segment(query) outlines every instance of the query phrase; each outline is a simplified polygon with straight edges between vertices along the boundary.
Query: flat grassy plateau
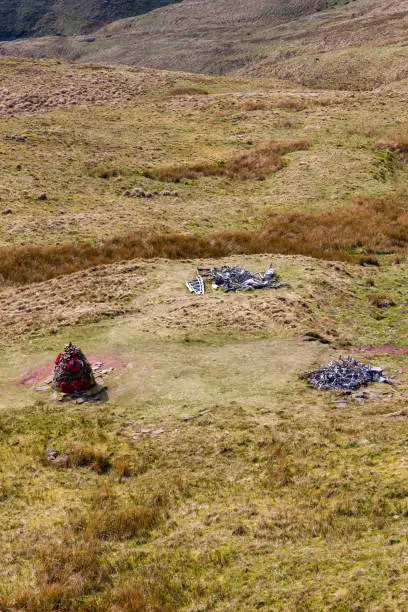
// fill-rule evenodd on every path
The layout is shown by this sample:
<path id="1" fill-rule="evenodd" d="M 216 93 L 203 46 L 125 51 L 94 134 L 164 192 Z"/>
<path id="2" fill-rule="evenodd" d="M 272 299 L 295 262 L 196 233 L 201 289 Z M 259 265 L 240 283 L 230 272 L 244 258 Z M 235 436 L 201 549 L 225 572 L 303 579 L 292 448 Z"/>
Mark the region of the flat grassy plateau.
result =
<path id="1" fill-rule="evenodd" d="M 407 607 L 407 375 L 403 346 L 407 344 L 407 220 L 406 109 L 403 82 L 368 92 L 310 90 L 277 81 L 209 77 L 144 70 L 5 58 L 0 61 L 1 246 L 0 339 L 0 503 L 1 525 L 0 610 L 63 610 L 401 610 Z M 106 378 L 109 398 L 105 404 L 62 402 L 19 381 L 28 370 L 53 359 L 67 340 L 117 366 Z M 374 395 L 354 399 L 309 388 L 298 374 L 350 352 L 347 346 L 386 344 L 401 346 L 401 353 L 368 355 L 351 349 L 356 358 L 383 366 L 396 384 L 373 386 Z M 198 267 L 222 262 L 264 271 L 271 262 L 288 286 L 276 291 L 227 295 L 208 290 L 205 296 L 190 296 L 184 285 Z M 54 448 L 68 456 L 66 463 L 52 464 L 45 449 Z"/>

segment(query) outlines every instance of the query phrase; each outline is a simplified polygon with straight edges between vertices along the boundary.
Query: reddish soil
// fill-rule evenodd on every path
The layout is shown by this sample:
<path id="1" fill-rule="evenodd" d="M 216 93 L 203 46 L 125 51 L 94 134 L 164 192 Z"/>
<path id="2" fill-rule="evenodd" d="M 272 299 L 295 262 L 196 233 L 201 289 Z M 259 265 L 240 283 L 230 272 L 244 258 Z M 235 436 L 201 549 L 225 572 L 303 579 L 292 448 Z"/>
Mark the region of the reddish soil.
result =
<path id="1" fill-rule="evenodd" d="M 23 374 L 19 382 L 26 386 L 32 386 L 43 380 L 53 373 L 54 361 L 50 360 L 51 361 L 44 362 L 33 367 Z M 102 369 L 114 368 L 117 369 L 123 368 L 126 364 L 119 356 L 108 352 L 92 353 L 86 355 L 91 364 L 102 361 L 103 365 Z"/>
<path id="2" fill-rule="evenodd" d="M 387 343 L 386 344 L 374 346 L 348 346 L 347 349 L 349 350 L 361 352 L 381 354 L 408 354 L 408 346 L 402 346 L 398 347 Z"/>

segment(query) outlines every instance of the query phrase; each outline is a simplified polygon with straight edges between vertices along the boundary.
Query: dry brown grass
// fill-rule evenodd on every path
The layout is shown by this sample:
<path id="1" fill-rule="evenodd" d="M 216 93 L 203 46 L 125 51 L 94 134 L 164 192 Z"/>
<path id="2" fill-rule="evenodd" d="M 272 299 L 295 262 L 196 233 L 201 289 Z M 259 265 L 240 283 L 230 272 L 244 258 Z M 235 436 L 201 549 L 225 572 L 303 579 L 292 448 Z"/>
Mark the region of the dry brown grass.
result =
<path id="1" fill-rule="evenodd" d="M 230 160 L 214 162 L 194 162 L 190 164 L 165 166 L 150 169 L 144 173 L 147 177 L 165 181 L 179 182 L 183 178 L 192 179 L 202 176 L 222 176 L 236 180 L 264 180 L 267 175 L 279 171 L 284 165 L 283 155 L 295 151 L 308 149 L 309 143 L 305 140 L 271 140 L 260 144 L 253 150 L 248 151 L 236 152 Z"/>
<path id="2" fill-rule="evenodd" d="M 394 198 L 357 197 L 347 206 L 331 210 L 298 211 L 271 213 L 262 230 L 254 231 L 224 231 L 204 236 L 189 234 L 160 234 L 117 237 L 95 246 L 68 244 L 51 247 L 23 247 L 0 250 L 0 276 L 5 284 L 25 284 L 42 281 L 99 265 L 140 258 L 158 258 L 178 259 L 223 257 L 234 254 L 275 253 L 305 255 L 328 260 L 352 261 L 367 265 L 378 265 L 378 260 L 374 255 L 382 253 L 404 253 L 408 244 L 408 209 L 406 196 L 401 195 Z"/>

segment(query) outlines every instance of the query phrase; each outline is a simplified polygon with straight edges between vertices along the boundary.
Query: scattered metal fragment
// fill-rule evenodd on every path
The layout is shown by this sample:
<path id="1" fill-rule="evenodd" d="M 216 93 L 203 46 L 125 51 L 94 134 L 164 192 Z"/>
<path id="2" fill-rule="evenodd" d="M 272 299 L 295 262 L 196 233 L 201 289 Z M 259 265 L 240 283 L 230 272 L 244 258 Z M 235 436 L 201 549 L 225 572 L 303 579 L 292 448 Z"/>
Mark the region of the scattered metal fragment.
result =
<path id="1" fill-rule="evenodd" d="M 331 362 L 325 367 L 304 373 L 308 382 L 319 389 L 333 389 L 350 391 L 360 386 L 370 382 L 382 382 L 390 384 L 390 379 L 383 377 L 383 371 L 381 368 L 361 363 L 349 356 L 345 359 L 340 358 L 339 360 Z M 359 398 L 355 397 L 354 399 L 360 399 L 364 402 L 363 398 Z"/>
<path id="2" fill-rule="evenodd" d="M 212 285 L 214 289 L 222 288 L 227 292 L 233 292 L 267 288 L 272 288 L 276 289 L 288 284 L 278 282 L 273 268 L 271 267 L 264 273 L 252 273 L 242 268 L 235 266 L 222 266 L 219 268 L 197 268 L 197 279 L 185 282 L 191 293 L 204 294 L 205 290 L 203 277 L 210 277 L 212 281 Z"/>
<path id="3" fill-rule="evenodd" d="M 190 292 L 199 295 L 201 295 L 205 293 L 205 288 L 203 279 L 199 272 L 199 269 L 197 269 L 197 278 L 191 281 L 186 281 L 186 285 Z"/>

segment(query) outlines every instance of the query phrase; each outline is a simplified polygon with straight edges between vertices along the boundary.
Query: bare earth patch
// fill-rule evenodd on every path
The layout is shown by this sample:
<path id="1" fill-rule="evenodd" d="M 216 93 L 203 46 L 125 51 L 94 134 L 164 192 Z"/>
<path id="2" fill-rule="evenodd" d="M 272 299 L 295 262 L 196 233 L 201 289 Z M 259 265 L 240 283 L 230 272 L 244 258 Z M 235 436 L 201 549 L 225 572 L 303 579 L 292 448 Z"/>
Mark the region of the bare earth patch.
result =
<path id="1" fill-rule="evenodd" d="M 25 386 L 32 386 L 38 383 L 48 376 L 52 374 L 54 366 L 54 360 L 50 360 L 34 366 L 24 373 L 19 382 Z M 110 352 L 98 352 L 88 354 L 87 357 L 91 364 L 97 362 L 102 362 L 105 368 L 110 368 L 119 369 L 125 367 L 126 363 L 123 359 L 114 353 Z"/>
<path id="2" fill-rule="evenodd" d="M 408 354 L 408 346 L 395 346 L 391 344 L 386 343 L 378 346 L 373 345 L 365 346 L 351 346 L 347 347 L 349 350 L 354 351 L 369 353 L 380 354 Z"/>

